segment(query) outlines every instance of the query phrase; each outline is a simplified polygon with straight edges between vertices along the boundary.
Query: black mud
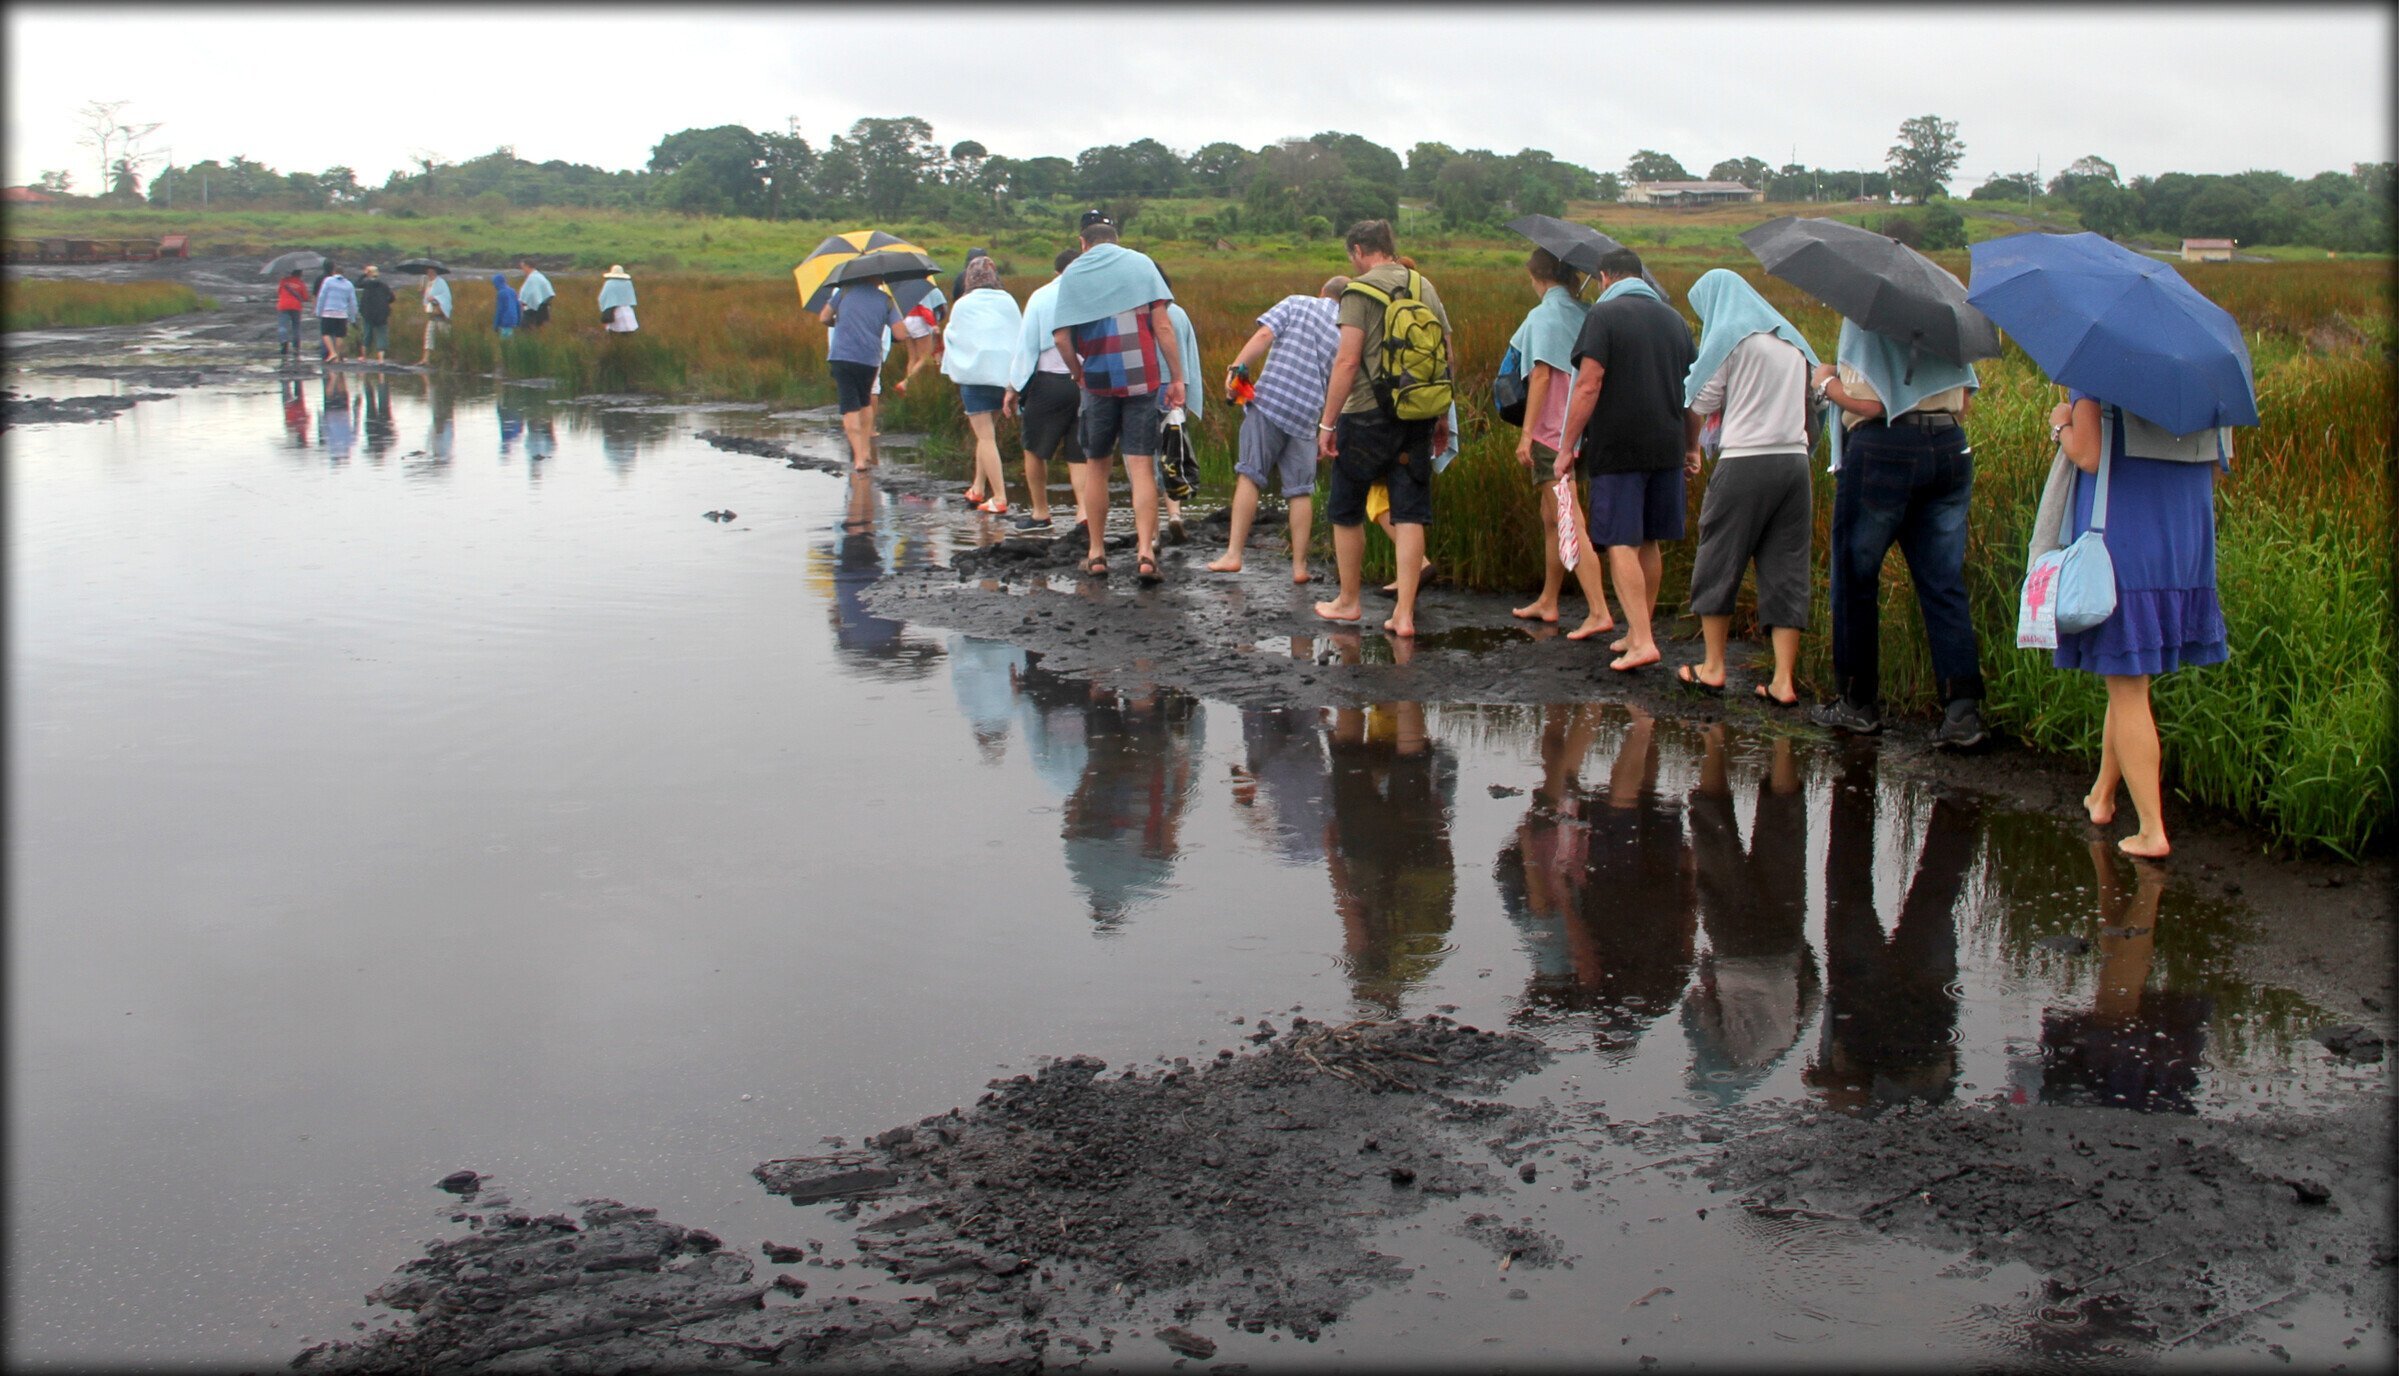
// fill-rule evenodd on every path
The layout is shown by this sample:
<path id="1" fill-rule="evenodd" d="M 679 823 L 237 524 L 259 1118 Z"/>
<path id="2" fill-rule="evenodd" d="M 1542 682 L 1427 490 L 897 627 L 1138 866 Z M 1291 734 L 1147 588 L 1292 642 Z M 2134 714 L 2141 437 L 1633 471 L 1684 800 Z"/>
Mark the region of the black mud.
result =
<path id="1" fill-rule="evenodd" d="M 469 1232 L 434 1244 L 369 1300 L 412 1317 L 354 1340 L 317 1344 L 294 1360 L 296 1369 L 333 1371 L 687 1369 L 762 1362 L 876 1370 L 1028 1370 L 1094 1356 L 1144 1369 L 1214 1353 L 1210 1327 L 1315 1337 L 1369 1289 L 1405 1278 L 1406 1268 L 1365 1244 L 1369 1228 L 1442 1197 L 1507 1192 L 1511 1173 L 1482 1141 L 1516 1111 L 1472 1098 L 1542 1063 L 1549 1054 L 1530 1037 L 1476 1030 L 1431 1014 L 1422 1020 L 1324 1025 L 1299 1018 L 1256 1051 L 1141 1073 L 1074 1056 L 1001 1082 L 976 1103 L 871 1137 L 861 1150 L 764 1162 L 754 1172 L 765 1187 L 805 1206 L 836 1202 L 857 1250 L 918 1292 L 890 1300 L 810 1295 L 805 1274 L 759 1267 L 742 1249 L 611 1201 L 585 1201 L 581 1220 L 469 1204 L 454 1216 Z M 781 1267 L 817 1249 L 766 1238 L 758 1250 Z M 1523 1249 L 1503 1228 L 1486 1245 Z"/>

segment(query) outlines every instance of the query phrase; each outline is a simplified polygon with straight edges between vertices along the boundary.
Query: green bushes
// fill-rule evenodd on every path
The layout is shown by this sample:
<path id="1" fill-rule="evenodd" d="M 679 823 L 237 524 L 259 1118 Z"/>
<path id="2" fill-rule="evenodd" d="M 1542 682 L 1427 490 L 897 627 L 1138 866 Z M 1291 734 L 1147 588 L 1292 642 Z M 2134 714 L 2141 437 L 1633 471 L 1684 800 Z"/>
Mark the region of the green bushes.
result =
<path id="1" fill-rule="evenodd" d="M 12 278 L 5 283 L 5 306 L 0 311 L 0 327 L 10 331 L 71 326 L 92 326 L 133 324 L 214 307 L 218 303 L 181 284 L 164 282 L 97 282 L 48 279 Z"/>

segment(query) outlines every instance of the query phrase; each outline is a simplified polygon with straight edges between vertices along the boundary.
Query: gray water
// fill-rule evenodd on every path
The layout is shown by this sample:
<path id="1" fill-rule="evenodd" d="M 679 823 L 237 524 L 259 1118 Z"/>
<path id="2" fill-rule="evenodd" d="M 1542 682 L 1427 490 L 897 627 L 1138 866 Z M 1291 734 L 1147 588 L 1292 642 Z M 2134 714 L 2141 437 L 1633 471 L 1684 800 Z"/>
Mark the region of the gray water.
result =
<path id="1" fill-rule="evenodd" d="M 471 1167 L 537 1210 L 610 1195 L 746 1246 L 799 1229 L 748 1169 L 974 1100 L 990 1077 L 1073 1051 L 1128 1065 L 1235 1045 L 1234 1016 L 1423 1014 L 1533 1029 L 1569 1054 L 1525 1091 L 1603 1095 L 1617 1120 L 1738 1103 L 2052 1098 L 2214 1114 L 2311 1103 L 2359 1078 L 2297 1039 L 2324 1017 L 2297 995 L 2244 979 L 2233 957 L 2251 915 L 2173 884 L 2160 895 L 2057 821 L 1998 812 L 1873 772 L 1871 753 L 1696 727 L 1607 705 L 1382 704 L 1363 712 L 1249 711 L 1168 691 L 1096 692 L 1011 647 L 868 615 L 858 593 L 890 568 L 943 563 L 969 536 L 952 503 L 854 497 L 844 480 L 699 444 L 709 416 L 592 411 L 523 387 L 477 393 L 409 377 L 186 391 L 104 423 L 9 432 L 9 1353 L 16 1363 L 272 1363 L 367 1316 L 358 1299 L 445 1227 L 432 1180 Z M 1892 1324 L 1910 1306 L 1969 1308 L 1897 1243 L 1760 1287 L 1785 1241 L 1682 1221 L 1652 1240 L 1719 1286 L 1684 1285 L 1683 1350 L 1737 1352 L 1780 1324 L 1791 1354 L 1955 1354 L 1985 1341 Z M 1475 1322 L 1526 1327 L 1526 1310 L 1460 1291 L 1450 1310 L 1413 1292 L 1374 1299 L 1313 1358 L 1383 1349 L 1475 1359 Z M 1551 1279 L 1530 1324 L 1570 1349 L 1589 1272 Z M 2072 960 L 2037 939 L 2132 924 L 2101 886 L 2156 930 Z M 1421 1290 L 1448 1263 L 1420 1242 Z"/>

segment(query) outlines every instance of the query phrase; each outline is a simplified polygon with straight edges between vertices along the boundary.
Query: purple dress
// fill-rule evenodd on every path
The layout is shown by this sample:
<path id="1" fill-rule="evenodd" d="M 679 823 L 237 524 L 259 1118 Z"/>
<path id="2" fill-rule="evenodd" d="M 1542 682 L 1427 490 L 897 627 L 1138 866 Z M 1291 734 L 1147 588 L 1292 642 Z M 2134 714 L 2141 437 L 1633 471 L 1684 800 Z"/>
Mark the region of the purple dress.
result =
<path id="1" fill-rule="evenodd" d="M 2228 658 L 2227 635 L 2217 595 L 2213 498 L 2214 464 L 2127 457 L 2111 425 L 2103 439 L 2112 447 L 2109 508 L 2105 537 L 2117 583 L 2117 608 L 2111 618 L 2086 632 L 2061 634 L 2052 658 L 2056 667 L 2112 675 L 2157 675 L 2180 667 L 2219 664 Z M 2069 543 L 2087 529 L 2098 475 L 2077 472 L 2071 526 L 2063 538 Z M 2073 401 L 2096 398 L 2075 390 Z"/>

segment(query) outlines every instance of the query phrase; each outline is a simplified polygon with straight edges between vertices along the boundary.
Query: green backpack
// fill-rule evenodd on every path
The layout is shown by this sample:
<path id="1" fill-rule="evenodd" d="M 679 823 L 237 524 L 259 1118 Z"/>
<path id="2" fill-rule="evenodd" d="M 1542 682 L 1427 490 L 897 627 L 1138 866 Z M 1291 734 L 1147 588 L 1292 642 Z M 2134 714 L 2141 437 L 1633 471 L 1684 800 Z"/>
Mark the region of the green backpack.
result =
<path id="1" fill-rule="evenodd" d="M 1429 420 L 1445 416 L 1453 400 L 1449 342 L 1440 318 L 1425 301 L 1422 275 L 1410 269 L 1405 287 L 1393 295 L 1360 281 L 1352 281 L 1344 291 L 1359 293 L 1382 306 L 1382 329 L 1378 340 L 1370 339 L 1365 360 L 1373 391 L 1383 416 L 1396 421 Z"/>

